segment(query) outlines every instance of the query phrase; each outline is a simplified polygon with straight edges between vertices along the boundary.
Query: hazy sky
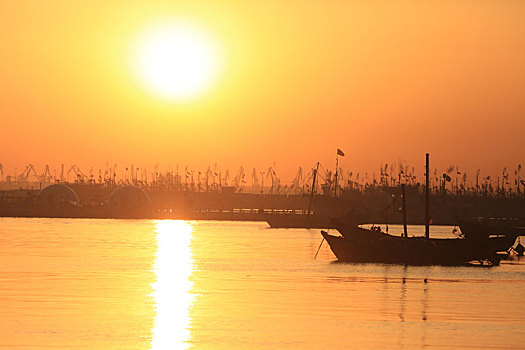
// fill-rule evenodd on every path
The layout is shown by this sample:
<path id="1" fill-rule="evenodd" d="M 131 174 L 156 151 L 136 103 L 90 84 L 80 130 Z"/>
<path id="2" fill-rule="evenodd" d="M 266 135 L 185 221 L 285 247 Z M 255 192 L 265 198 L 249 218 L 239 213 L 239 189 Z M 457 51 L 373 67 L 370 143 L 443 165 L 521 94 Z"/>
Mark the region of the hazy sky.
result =
<path id="1" fill-rule="evenodd" d="M 152 1 L 6 1 L 0 2 L 0 111 L 2 127 L 0 161 L 8 170 L 31 163 L 40 167 L 48 163 L 57 169 L 61 163 L 101 167 L 107 162 L 145 167 L 177 165 L 203 169 L 214 164 L 234 170 L 241 165 L 263 169 L 273 165 L 283 177 L 292 177 L 298 166 L 311 167 L 317 161 L 332 167 L 338 146 L 347 153 L 340 163 L 347 169 L 371 170 L 383 163 L 403 160 L 422 168 L 426 151 L 431 153 L 433 167 L 446 168 L 453 163 L 470 172 L 478 168 L 495 173 L 525 162 L 525 1 L 442 0 L 436 1 L 237 1 L 184 2 Z M 155 95 L 138 80 L 132 66 L 134 46 L 145 27 L 172 20 L 184 20 L 195 24 L 219 48 L 222 67 L 213 86 L 190 101 L 169 101 Z"/>

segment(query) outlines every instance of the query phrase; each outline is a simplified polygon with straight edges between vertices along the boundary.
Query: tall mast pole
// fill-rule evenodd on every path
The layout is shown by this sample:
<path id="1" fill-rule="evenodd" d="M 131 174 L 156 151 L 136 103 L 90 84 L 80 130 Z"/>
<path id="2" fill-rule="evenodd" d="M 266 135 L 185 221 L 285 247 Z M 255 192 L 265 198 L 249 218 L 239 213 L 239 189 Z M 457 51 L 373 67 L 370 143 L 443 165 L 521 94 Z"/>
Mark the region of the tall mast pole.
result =
<path id="1" fill-rule="evenodd" d="M 307 221 L 311 213 L 311 209 L 313 200 L 313 198 L 315 191 L 316 179 L 319 166 L 319 162 L 318 161 L 316 167 L 313 171 L 313 177 L 311 193 L 308 207 L 307 216 Z"/>
<path id="2" fill-rule="evenodd" d="M 406 198 L 405 183 L 401 184 L 402 194 L 402 198 L 403 222 L 403 229 L 404 227 L 403 235 L 406 239 L 408 237 L 407 224 L 406 204 Z"/>
<path id="3" fill-rule="evenodd" d="M 336 157 L 336 169 L 334 177 L 334 197 L 338 196 L 337 195 L 338 177 L 338 154 Z"/>
<path id="4" fill-rule="evenodd" d="M 426 168 L 425 166 L 426 172 L 426 185 L 425 183 L 426 188 L 425 201 L 426 205 L 425 214 L 425 236 L 428 240 L 429 236 L 430 212 L 429 203 L 429 194 L 430 190 L 429 185 L 429 153 L 426 153 Z"/>

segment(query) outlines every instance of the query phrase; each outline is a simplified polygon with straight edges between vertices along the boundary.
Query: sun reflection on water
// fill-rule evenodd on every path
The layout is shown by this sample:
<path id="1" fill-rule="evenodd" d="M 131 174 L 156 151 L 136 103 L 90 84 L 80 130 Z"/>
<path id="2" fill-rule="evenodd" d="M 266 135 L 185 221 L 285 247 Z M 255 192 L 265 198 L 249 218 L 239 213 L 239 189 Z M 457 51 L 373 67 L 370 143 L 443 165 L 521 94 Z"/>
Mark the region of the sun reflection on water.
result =
<path id="1" fill-rule="evenodd" d="M 190 291 L 192 287 L 192 283 L 189 279 L 192 272 L 193 264 L 192 255 L 190 247 L 193 229 L 189 223 L 182 221 L 165 220 L 156 222 L 156 227 L 158 248 L 155 263 L 156 281 L 153 285 L 153 296 L 156 307 L 155 325 L 153 330 L 152 349 L 185 349 L 189 347 L 190 333 L 190 319 L 189 312 L 194 298 Z"/>

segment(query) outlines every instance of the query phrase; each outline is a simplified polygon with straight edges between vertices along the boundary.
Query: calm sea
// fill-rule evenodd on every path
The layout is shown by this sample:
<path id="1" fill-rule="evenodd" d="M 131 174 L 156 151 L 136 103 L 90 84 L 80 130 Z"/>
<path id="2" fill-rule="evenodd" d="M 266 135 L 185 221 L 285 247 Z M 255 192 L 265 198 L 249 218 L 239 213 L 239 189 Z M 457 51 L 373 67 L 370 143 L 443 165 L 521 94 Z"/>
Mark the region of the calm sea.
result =
<path id="1" fill-rule="evenodd" d="M 314 256 L 321 242 L 319 230 L 269 229 L 265 223 L 125 220 L 41 219 L 3 218 L 0 222 L 0 349 L 278 349 L 332 349 L 369 348 L 378 349 L 431 348 L 525 348 L 525 261 L 504 262 L 500 267 L 408 267 L 391 265 L 338 263 L 325 243 L 314 261 Z M 451 227 L 433 228 L 433 235 L 450 235 Z M 422 232 L 421 228 L 410 227 L 411 233 Z M 390 232 L 400 231 L 401 227 L 390 227 Z"/>

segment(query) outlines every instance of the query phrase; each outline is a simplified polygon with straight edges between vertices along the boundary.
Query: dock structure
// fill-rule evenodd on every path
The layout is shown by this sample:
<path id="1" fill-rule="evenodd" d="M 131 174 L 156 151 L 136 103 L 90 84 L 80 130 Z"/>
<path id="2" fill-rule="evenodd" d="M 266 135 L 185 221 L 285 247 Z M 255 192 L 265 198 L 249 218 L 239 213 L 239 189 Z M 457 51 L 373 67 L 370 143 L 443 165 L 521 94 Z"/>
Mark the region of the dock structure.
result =
<path id="1" fill-rule="evenodd" d="M 266 221 L 265 215 L 293 214 L 299 217 L 309 213 L 327 217 L 346 217 L 358 222 L 381 224 L 403 224 L 401 187 L 397 186 L 391 187 L 374 186 L 364 191 L 344 189 L 337 197 L 324 193 L 315 193 L 312 200 L 312 192 L 301 194 L 266 194 L 229 191 L 184 191 L 145 188 L 139 189 L 149 196 L 151 206 L 146 208 L 130 210 L 131 199 L 125 199 L 117 206 L 111 205 L 111 196 L 118 187 L 98 184 L 66 183 L 78 198 L 78 203 L 71 199 L 61 198 L 59 194 L 43 199 L 41 193 L 42 189 L 20 189 L 0 191 L 0 216 L 47 217 L 84 217 L 95 218 L 118 217 L 171 218 L 198 220 L 203 219 L 216 220 L 255 220 Z M 456 225 L 456 216 L 505 217 L 522 218 L 525 212 L 525 198 L 466 195 L 459 195 L 434 191 L 428 191 L 428 200 L 432 209 L 432 223 L 439 225 Z M 425 212 L 426 192 L 421 186 L 406 184 L 406 224 L 419 224 L 423 225 L 427 222 Z"/>

